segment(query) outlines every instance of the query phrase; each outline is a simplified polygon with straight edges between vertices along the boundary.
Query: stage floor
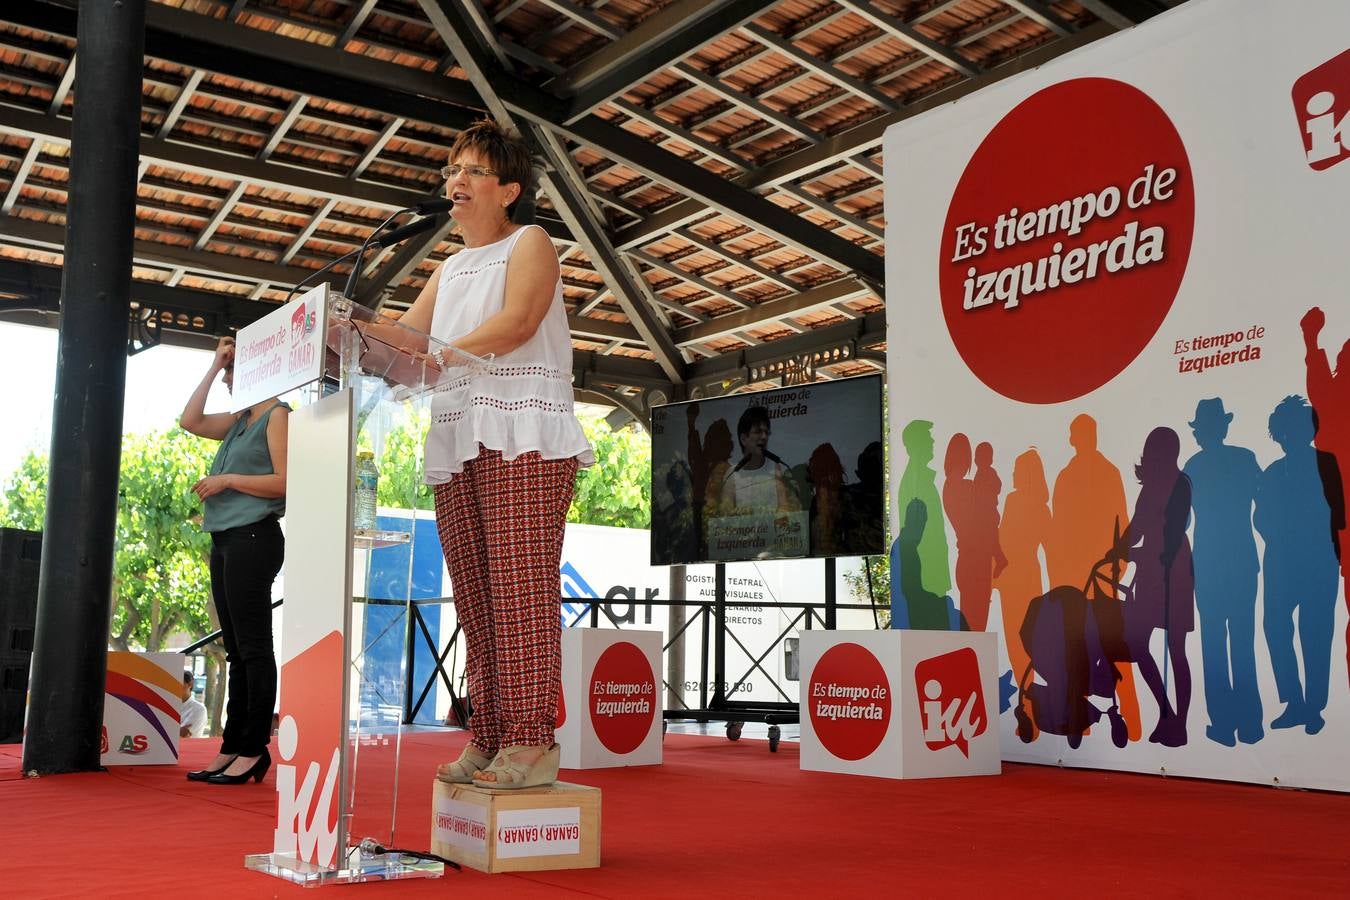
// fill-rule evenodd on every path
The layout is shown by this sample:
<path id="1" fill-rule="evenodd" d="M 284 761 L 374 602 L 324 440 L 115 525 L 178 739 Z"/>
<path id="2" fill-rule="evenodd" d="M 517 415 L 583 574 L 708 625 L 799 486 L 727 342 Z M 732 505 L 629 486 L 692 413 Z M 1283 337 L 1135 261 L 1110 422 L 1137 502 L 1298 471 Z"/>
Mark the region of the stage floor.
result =
<path id="1" fill-rule="evenodd" d="M 749 733 L 733 744 L 715 723 L 707 736 L 671 732 L 665 739 L 664 766 L 563 773 L 565 779 L 604 789 L 601 869 L 487 876 L 467 869 L 438 879 L 321 888 L 361 897 L 634 897 L 955 896 L 1066 897 L 1082 895 L 1350 896 L 1350 796 L 1193 780 L 1010 764 L 999 777 L 903 782 L 798 771 L 798 744 L 785 740 L 774 755 Z M 187 783 L 182 774 L 212 758 L 215 741 L 186 740 L 181 765 L 30 779 L 22 778 L 18 745 L 0 745 L 0 834 L 5 897 L 300 897 L 304 889 L 243 869 L 244 854 L 270 849 L 275 807 L 271 773 L 263 785 L 228 787 Z M 456 756 L 465 733 L 440 729 L 407 736 L 398 815 L 413 826 L 401 835 L 405 846 L 424 850 L 429 842 L 431 781 L 435 763 Z"/>

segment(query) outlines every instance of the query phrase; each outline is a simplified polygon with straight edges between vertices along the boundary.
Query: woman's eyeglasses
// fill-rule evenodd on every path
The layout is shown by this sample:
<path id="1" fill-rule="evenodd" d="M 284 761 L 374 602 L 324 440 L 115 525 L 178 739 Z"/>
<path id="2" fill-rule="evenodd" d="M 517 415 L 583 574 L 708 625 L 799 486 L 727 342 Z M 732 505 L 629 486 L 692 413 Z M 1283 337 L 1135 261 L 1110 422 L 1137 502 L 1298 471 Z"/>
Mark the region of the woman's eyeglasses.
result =
<path id="1" fill-rule="evenodd" d="M 496 171 L 482 166 L 474 165 L 460 165 L 452 164 L 443 167 L 440 171 L 441 176 L 447 180 L 457 177 L 462 172 L 466 173 L 471 177 L 477 178 L 479 177 L 494 176 L 498 174 Z"/>

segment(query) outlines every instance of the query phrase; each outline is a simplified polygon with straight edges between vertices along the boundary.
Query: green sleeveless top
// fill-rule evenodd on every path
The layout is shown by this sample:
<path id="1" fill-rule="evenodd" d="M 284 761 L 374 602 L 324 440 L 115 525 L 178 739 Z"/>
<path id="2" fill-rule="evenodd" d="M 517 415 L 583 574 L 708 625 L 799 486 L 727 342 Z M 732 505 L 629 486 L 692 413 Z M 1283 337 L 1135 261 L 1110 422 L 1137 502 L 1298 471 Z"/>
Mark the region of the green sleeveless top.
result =
<path id="1" fill-rule="evenodd" d="M 284 404 L 278 402 L 263 413 L 249 426 L 247 414 L 241 414 L 224 438 L 211 466 L 209 474 L 267 475 L 275 473 L 267 441 L 267 424 L 272 413 Z M 285 512 L 285 497 L 266 498 L 228 489 L 205 499 L 202 529 L 207 532 L 217 532 L 258 522 L 270 515 L 282 516 Z"/>

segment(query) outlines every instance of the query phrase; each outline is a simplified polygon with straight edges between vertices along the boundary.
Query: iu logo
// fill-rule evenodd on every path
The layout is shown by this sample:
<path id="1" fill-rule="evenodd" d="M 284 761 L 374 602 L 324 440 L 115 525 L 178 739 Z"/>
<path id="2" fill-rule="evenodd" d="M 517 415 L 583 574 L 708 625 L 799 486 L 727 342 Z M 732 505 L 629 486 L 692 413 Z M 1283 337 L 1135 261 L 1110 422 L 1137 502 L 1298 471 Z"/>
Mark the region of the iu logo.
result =
<path id="1" fill-rule="evenodd" d="M 321 772 L 319 763 L 311 761 L 297 786 L 297 767 L 289 762 L 295 757 L 299 741 L 299 730 L 294 718 L 287 714 L 278 727 L 278 749 L 283 761 L 277 765 L 276 786 L 278 798 L 278 818 L 274 836 L 274 853 L 297 854 L 299 859 L 329 866 L 334 858 L 337 839 L 336 820 L 331 814 L 339 769 L 339 750 L 335 746 L 325 774 Z M 320 776 L 323 780 L 322 789 L 318 787 Z M 315 801 L 316 789 L 319 793 L 317 805 Z"/>
<path id="2" fill-rule="evenodd" d="M 1292 98 L 1296 116 L 1300 124 L 1306 157 L 1310 167 L 1318 171 L 1326 169 L 1350 157 L 1350 49 L 1301 76 L 1292 87 Z"/>
<path id="3" fill-rule="evenodd" d="M 984 733 L 988 726 L 977 656 L 972 648 L 967 647 L 922 661 L 915 666 L 914 684 L 919 694 L 919 706 L 924 740 L 929 749 L 933 751 L 956 745 L 968 759 L 970 740 Z"/>

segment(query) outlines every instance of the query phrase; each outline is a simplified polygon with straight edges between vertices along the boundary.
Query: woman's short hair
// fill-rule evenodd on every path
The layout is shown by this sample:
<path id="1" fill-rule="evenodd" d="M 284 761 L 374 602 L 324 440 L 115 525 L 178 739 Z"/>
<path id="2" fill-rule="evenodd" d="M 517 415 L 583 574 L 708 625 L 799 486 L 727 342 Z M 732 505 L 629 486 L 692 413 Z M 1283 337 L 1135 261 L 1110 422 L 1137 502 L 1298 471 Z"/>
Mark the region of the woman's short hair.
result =
<path id="1" fill-rule="evenodd" d="M 771 428 L 770 418 L 767 408 L 760 406 L 751 406 L 743 412 L 738 422 L 737 432 L 740 437 L 747 434 L 755 427 L 761 425 L 767 428 Z"/>
<path id="2" fill-rule="evenodd" d="M 507 130 L 491 119 L 479 119 L 459 133 L 450 149 L 449 157 L 452 163 L 464 150 L 475 150 L 496 172 L 500 184 L 515 183 L 521 185 L 521 192 L 506 209 L 508 218 L 513 218 L 521 198 L 530 187 L 531 161 L 529 147 L 516 132 Z"/>

